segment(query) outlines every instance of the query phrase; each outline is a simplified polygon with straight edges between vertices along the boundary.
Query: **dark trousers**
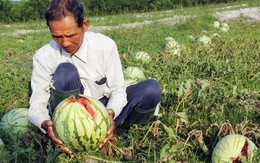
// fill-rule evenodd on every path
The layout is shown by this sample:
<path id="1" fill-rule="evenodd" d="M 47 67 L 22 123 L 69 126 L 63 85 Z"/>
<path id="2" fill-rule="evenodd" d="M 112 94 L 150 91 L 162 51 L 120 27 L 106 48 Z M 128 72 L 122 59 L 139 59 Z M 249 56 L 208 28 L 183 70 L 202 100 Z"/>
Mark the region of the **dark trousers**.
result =
<path id="1" fill-rule="evenodd" d="M 126 90 L 127 96 L 127 103 L 120 114 L 115 119 L 116 126 L 123 125 L 130 125 L 136 123 L 140 124 L 145 123 L 154 112 L 157 105 L 161 100 L 162 97 L 161 88 L 157 81 L 153 79 L 148 79 L 138 83 L 128 86 Z M 52 98 L 57 95 L 61 95 L 65 93 L 68 97 L 71 92 L 75 93 L 75 92 L 83 94 L 84 90 L 76 67 L 73 64 L 65 62 L 67 63 L 61 63 L 56 70 L 53 76 L 53 81 L 52 85 L 54 86 L 55 90 L 55 95 L 51 95 L 51 101 L 56 101 Z M 104 96 L 103 98 L 99 99 L 105 106 L 109 99 Z"/>

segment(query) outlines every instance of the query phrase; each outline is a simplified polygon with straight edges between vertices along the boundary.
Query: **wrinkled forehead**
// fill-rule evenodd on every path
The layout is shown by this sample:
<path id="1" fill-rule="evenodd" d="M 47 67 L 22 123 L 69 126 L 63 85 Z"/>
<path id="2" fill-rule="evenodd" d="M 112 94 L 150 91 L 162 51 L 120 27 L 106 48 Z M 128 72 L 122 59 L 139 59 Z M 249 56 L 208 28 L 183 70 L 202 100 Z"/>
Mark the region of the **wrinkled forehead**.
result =
<path id="1" fill-rule="evenodd" d="M 69 16 L 65 17 L 61 18 L 63 19 L 57 20 L 53 20 L 49 21 L 49 26 L 52 33 L 71 33 L 72 31 L 76 31 L 80 29 L 81 29 L 76 22 L 74 18 L 75 17 Z"/>

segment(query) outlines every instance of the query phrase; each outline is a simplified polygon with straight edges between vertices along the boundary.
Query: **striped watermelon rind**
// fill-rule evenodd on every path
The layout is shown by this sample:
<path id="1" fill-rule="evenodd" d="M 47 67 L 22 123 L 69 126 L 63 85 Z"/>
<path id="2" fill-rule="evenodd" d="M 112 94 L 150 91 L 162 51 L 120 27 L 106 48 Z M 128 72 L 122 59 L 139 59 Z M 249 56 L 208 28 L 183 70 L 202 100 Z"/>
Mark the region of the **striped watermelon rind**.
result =
<path id="1" fill-rule="evenodd" d="M 110 126 L 109 116 L 107 110 L 103 104 L 98 100 L 88 96 L 78 95 L 87 99 L 95 113 L 94 119 L 86 110 L 83 105 L 77 102 L 69 102 L 71 101 L 75 101 L 76 97 L 72 96 L 64 100 L 57 106 L 52 119 L 54 124 L 54 129 L 55 135 L 63 141 L 64 145 L 69 148 L 73 151 L 85 151 L 89 149 L 93 149 L 97 147 L 105 138 L 108 130 Z"/>
<path id="2" fill-rule="evenodd" d="M 233 162 L 232 159 L 237 159 L 237 157 L 242 157 L 240 156 L 244 146 L 245 146 L 245 142 L 247 142 L 247 146 L 245 150 L 246 150 L 247 156 L 247 161 L 252 162 L 252 160 L 258 148 L 256 146 L 251 140 L 243 135 L 235 134 L 231 134 L 222 138 L 217 144 L 214 149 L 212 153 L 212 157 L 211 159 L 212 163 L 227 162 Z"/>
<path id="3" fill-rule="evenodd" d="M 133 79 L 138 81 L 141 80 L 145 79 L 145 76 L 142 70 L 138 67 L 127 67 L 126 70 L 125 68 L 123 72 L 126 79 L 127 78 Z"/>
<path id="4" fill-rule="evenodd" d="M 139 60 L 143 62 L 144 63 L 149 63 L 151 60 L 151 58 L 149 54 L 143 51 L 140 51 L 136 53 L 135 56 L 136 60 Z"/>
<path id="5" fill-rule="evenodd" d="M 23 137 L 29 132 L 32 127 L 32 125 L 30 121 L 28 119 L 28 113 L 29 109 L 27 108 L 16 108 L 7 112 L 2 118 L 0 122 L 0 128 L 1 132 L 5 134 L 7 136 L 14 136 L 18 138 L 22 138 Z"/>

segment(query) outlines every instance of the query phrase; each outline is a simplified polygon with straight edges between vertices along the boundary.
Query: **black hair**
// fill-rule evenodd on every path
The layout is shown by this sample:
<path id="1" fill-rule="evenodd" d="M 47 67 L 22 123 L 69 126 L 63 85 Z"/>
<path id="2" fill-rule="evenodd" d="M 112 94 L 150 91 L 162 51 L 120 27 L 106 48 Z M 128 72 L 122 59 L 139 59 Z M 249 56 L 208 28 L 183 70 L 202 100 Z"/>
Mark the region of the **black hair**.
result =
<path id="1" fill-rule="evenodd" d="M 84 17 L 84 13 L 82 4 L 78 1 L 80 0 L 52 0 L 48 6 L 45 11 L 45 17 L 47 25 L 49 26 L 49 21 L 54 20 L 61 20 L 63 17 L 70 16 L 72 15 L 74 18 L 79 27 L 82 27 L 83 25 Z"/>

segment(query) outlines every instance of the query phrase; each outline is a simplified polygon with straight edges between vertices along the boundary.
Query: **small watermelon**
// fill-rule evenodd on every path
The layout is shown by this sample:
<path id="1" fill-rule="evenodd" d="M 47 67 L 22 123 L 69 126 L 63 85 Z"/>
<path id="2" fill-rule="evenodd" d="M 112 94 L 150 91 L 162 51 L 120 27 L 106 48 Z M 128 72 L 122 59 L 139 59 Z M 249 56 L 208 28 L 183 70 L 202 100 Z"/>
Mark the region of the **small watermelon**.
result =
<path id="1" fill-rule="evenodd" d="M 168 38 L 165 39 L 169 41 L 167 42 L 166 43 L 164 48 L 165 50 L 165 52 L 170 54 L 180 56 L 181 54 L 182 48 L 180 44 L 172 38 L 171 40 L 168 36 Z"/>
<path id="2" fill-rule="evenodd" d="M 231 134 L 222 138 L 217 144 L 213 151 L 212 156 L 212 163 L 226 163 L 241 162 L 242 157 L 246 157 L 245 158 L 248 162 L 252 162 L 252 160 L 257 149 L 256 145 L 249 139 L 246 137 L 242 135 L 236 134 Z"/>
<path id="3" fill-rule="evenodd" d="M 217 29 L 221 28 L 220 27 L 220 22 L 216 21 L 213 22 L 213 27 Z"/>
<path id="4" fill-rule="evenodd" d="M 211 44 L 211 40 L 208 36 L 204 35 L 200 36 L 197 40 L 197 42 L 203 46 L 209 46 Z"/>
<path id="5" fill-rule="evenodd" d="M 141 80 L 145 79 L 145 76 L 142 70 L 138 67 L 126 67 L 128 68 L 124 69 L 124 72 L 123 70 L 125 78 L 128 78 L 133 79 L 138 81 Z"/>
<path id="6" fill-rule="evenodd" d="M 151 58 L 149 54 L 143 51 L 140 51 L 135 54 L 135 59 L 144 63 L 149 63 L 151 60 Z"/>
<path id="7" fill-rule="evenodd" d="M 106 138 L 106 134 L 110 127 L 110 121 L 109 116 L 107 110 L 103 104 L 98 100 L 92 97 L 81 95 L 77 96 L 79 97 L 72 96 L 62 101 L 56 108 L 52 119 L 54 124 L 54 131 L 56 136 L 62 140 L 65 146 L 69 148 L 73 151 L 84 151 L 97 148 L 100 143 Z"/>
<path id="8" fill-rule="evenodd" d="M 16 108 L 7 112 L 2 118 L 0 124 L 0 131 L 4 133 L 7 136 L 14 136 L 18 138 L 21 138 L 25 136 L 30 130 L 32 126 L 32 124 L 28 119 L 28 113 L 29 109 L 27 108 Z"/>

